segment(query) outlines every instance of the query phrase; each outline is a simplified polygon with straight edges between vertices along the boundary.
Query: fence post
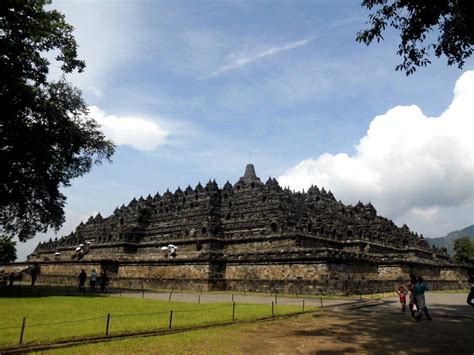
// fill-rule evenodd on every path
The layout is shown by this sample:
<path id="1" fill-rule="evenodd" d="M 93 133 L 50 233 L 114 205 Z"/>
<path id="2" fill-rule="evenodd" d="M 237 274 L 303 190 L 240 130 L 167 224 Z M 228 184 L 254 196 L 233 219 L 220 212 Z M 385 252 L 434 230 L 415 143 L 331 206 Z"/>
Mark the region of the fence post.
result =
<path id="1" fill-rule="evenodd" d="M 274 303 L 272 300 L 272 317 L 274 317 Z"/>
<path id="2" fill-rule="evenodd" d="M 232 302 L 234 302 L 234 294 L 232 294 Z"/>
<path id="3" fill-rule="evenodd" d="M 305 310 L 305 301 L 303 298 L 302 305 L 302 312 L 306 311 Z"/>
<path id="4" fill-rule="evenodd" d="M 171 290 L 169 297 L 169 303 L 171 301 L 171 297 L 172 297 L 173 290 Z"/>
<path id="5" fill-rule="evenodd" d="M 106 330 L 105 335 L 108 336 L 109 334 L 109 330 L 110 318 L 110 314 L 107 315 L 106 324 Z"/>
<path id="6" fill-rule="evenodd" d="M 198 297 L 198 304 L 200 304 L 201 296 L 201 294 L 199 294 Z"/>
<path id="7" fill-rule="evenodd" d="M 173 316 L 173 312 L 171 309 L 170 313 L 169 324 L 169 329 L 173 328 L 172 327 L 172 320 Z"/>
<path id="8" fill-rule="evenodd" d="M 322 309 L 323 307 L 323 300 L 321 296 L 320 298 L 320 303 Z"/>
<path id="9" fill-rule="evenodd" d="M 374 293 L 373 292 L 373 288 L 371 291 L 371 299 L 373 299 Z"/>
<path id="10" fill-rule="evenodd" d="M 19 342 L 19 344 L 22 344 L 23 340 L 25 326 L 26 324 L 26 317 L 24 317 L 22 323 L 21 332 Z"/>
<path id="11" fill-rule="evenodd" d="M 235 321 L 235 302 L 233 302 L 232 313 L 232 321 Z"/>

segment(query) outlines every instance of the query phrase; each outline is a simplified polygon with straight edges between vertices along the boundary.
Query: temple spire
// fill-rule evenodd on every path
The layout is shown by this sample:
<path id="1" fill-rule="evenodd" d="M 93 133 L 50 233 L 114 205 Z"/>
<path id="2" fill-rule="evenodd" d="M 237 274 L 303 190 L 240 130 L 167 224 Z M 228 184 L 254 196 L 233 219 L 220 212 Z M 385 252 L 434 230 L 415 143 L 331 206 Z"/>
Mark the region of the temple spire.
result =
<path id="1" fill-rule="evenodd" d="M 243 178 L 245 179 L 249 179 L 253 180 L 254 179 L 258 179 L 258 177 L 256 175 L 255 170 L 253 164 L 247 164 L 246 167 L 245 172 Z"/>
<path id="2" fill-rule="evenodd" d="M 247 164 L 246 167 L 245 171 L 244 176 L 240 177 L 239 182 L 250 183 L 264 184 L 260 181 L 260 178 L 256 176 L 255 169 L 253 165 L 254 164 Z"/>

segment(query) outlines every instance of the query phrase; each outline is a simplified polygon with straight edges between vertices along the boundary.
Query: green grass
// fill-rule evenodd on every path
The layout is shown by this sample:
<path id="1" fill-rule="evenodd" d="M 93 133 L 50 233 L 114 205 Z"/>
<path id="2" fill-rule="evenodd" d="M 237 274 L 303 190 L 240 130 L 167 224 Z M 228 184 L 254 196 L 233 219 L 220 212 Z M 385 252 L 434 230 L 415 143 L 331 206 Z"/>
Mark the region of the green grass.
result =
<path id="1" fill-rule="evenodd" d="M 170 311 L 173 310 L 173 328 L 224 323 L 232 321 L 232 303 L 198 304 L 193 303 L 169 302 L 146 299 L 107 297 L 44 297 L 0 298 L 0 347 L 18 344 L 22 320 L 26 316 L 26 325 L 23 343 L 37 343 L 50 342 L 78 337 L 104 335 L 105 331 L 107 314 L 111 313 L 109 334 L 114 334 L 159 329 L 167 329 L 169 325 Z M 235 315 L 235 320 L 251 320 L 271 316 L 271 304 L 264 305 L 236 304 Z M 276 315 L 282 315 L 301 311 L 301 306 L 277 305 L 274 310 Z"/>
<path id="2" fill-rule="evenodd" d="M 245 341 L 244 337 L 256 329 L 255 324 L 241 324 L 227 327 L 205 329 L 174 334 L 159 336 L 144 337 L 118 340 L 69 347 L 40 352 L 43 354 L 54 354 L 58 355 L 81 354 L 128 354 L 132 353 L 139 354 L 243 354 L 240 344 Z"/>

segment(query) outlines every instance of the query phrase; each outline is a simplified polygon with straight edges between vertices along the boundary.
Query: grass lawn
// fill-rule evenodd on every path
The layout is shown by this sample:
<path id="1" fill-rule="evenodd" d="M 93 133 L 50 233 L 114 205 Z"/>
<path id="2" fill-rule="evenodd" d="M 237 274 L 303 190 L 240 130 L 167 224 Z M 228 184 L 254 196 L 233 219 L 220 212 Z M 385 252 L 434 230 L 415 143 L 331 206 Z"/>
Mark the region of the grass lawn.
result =
<path id="1" fill-rule="evenodd" d="M 259 326 L 256 324 L 242 324 L 226 327 L 213 328 L 160 336 L 142 337 L 130 339 L 116 340 L 105 342 L 63 348 L 41 352 L 41 354 L 127 354 L 133 353 L 138 354 L 243 354 L 240 345 L 245 340 L 244 337 L 249 336 L 245 333 L 251 333 Z"/>
<path id="2" fill-rule="evenodd" d="M 158 329 L 167 329 L 169 325 L 170 311 L 173 310 L 173 328 L 223 323 L 232 321 L 232 303 L 201 304 L 191 303 L 169 302 L 147 299 L 108 297 L 99 296 L 93 297 L 84 296 L 80 297 L 45 297 L 0 298 L 0 347 L 18 344 L 23 316 L 27 319 L 23 343 L 35 343 L 50 342 L 61 339 L 68 339 L 76 337 L 105 335 L 107 313 L 111 315 L 110 320 L 109 334 L 113 334 Z M 235 321 L 248 320 L 271 316 L 271 304 L 265 305 L 236 304 L 235 311 Z M 276 315 L 300 312 L 301 306 L 278 305 L 273 309 Z"/>

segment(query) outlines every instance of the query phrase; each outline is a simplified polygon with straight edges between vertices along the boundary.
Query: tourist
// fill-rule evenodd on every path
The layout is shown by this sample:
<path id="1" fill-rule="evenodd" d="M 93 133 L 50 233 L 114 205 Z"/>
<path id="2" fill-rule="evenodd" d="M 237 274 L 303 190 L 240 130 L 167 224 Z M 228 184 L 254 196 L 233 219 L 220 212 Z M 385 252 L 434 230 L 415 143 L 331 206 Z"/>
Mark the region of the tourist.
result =
<path id="1" fill-rule="evenodd" d="M 428 310 L 426 306 L 425 295 L 425 291 L 429 290 L 422 277 L 420 276 L 416 285 L 414 290 L 417 310 L 416 314 L 416 318 L 418 321 L 421 320 L 422 315 L 422 311 L 426 316 L 428 320 L 432 320 L 431 316 L 429 315 Z"/>
<path id="2" fill-rule="evenodd" d="M 34 286 L 37 278 L 38 270 L 37 271 L 36 267 L 33 267 L 30 271 L 31 281 L 31 285 Z"/>
<path id="3" fill-rule="evenodd" d="M 91 292 L 96 292 L 96 288 L 97 274 L 95 269 L 92 269 L 90 280 L 90 286 Z"/>
<path id="4" fill-rule="evenodd" d="M 85 294 L 85 289 L 84 285 L 87 279 L 87 275 L 84 269 L 82 269 L 82 270 L 78 277 L 79 285 L 79 291 L 84 292 Z"/>
<path id="5" fill-rule="evenodd" d="M 409 306 L 412 318 L 413 317 L 415 317 L 416 304 L 415 293 L 415 289 L 417 282 L 416 277 L 414 274 L 410 274 L 410 282 L 408 286 L 408 290 L 410 291 L 409 304 Z"/>
<path id="6" fill-rule="evenodd" d="M 105 270 L 102 270 L 101 274 L 100 275 L 100 291 L 103 293 L 107 291 L 106 288 L 108 282 L 108 278 L 107 274 Z"/>
<path id="7" fill-rule="evenodd" d="M 467 302 L 469 305 L 474 307 L 474 303 L 472 301 L 474 297 L 474 272 L 469 275 L 468 279 L 470 291 L 467 298 Z"/>
<path id="8" fill-rule="evenodd" d="M 402 285 L 399 285 L 398 290 L 397 288 L 396 292 L 399 296 L 399 298 L 401 306 L 401 311 L 404 312 L 405 312 L 406 308 L 406 296 L 408 292 L 405 289 Z"/>

